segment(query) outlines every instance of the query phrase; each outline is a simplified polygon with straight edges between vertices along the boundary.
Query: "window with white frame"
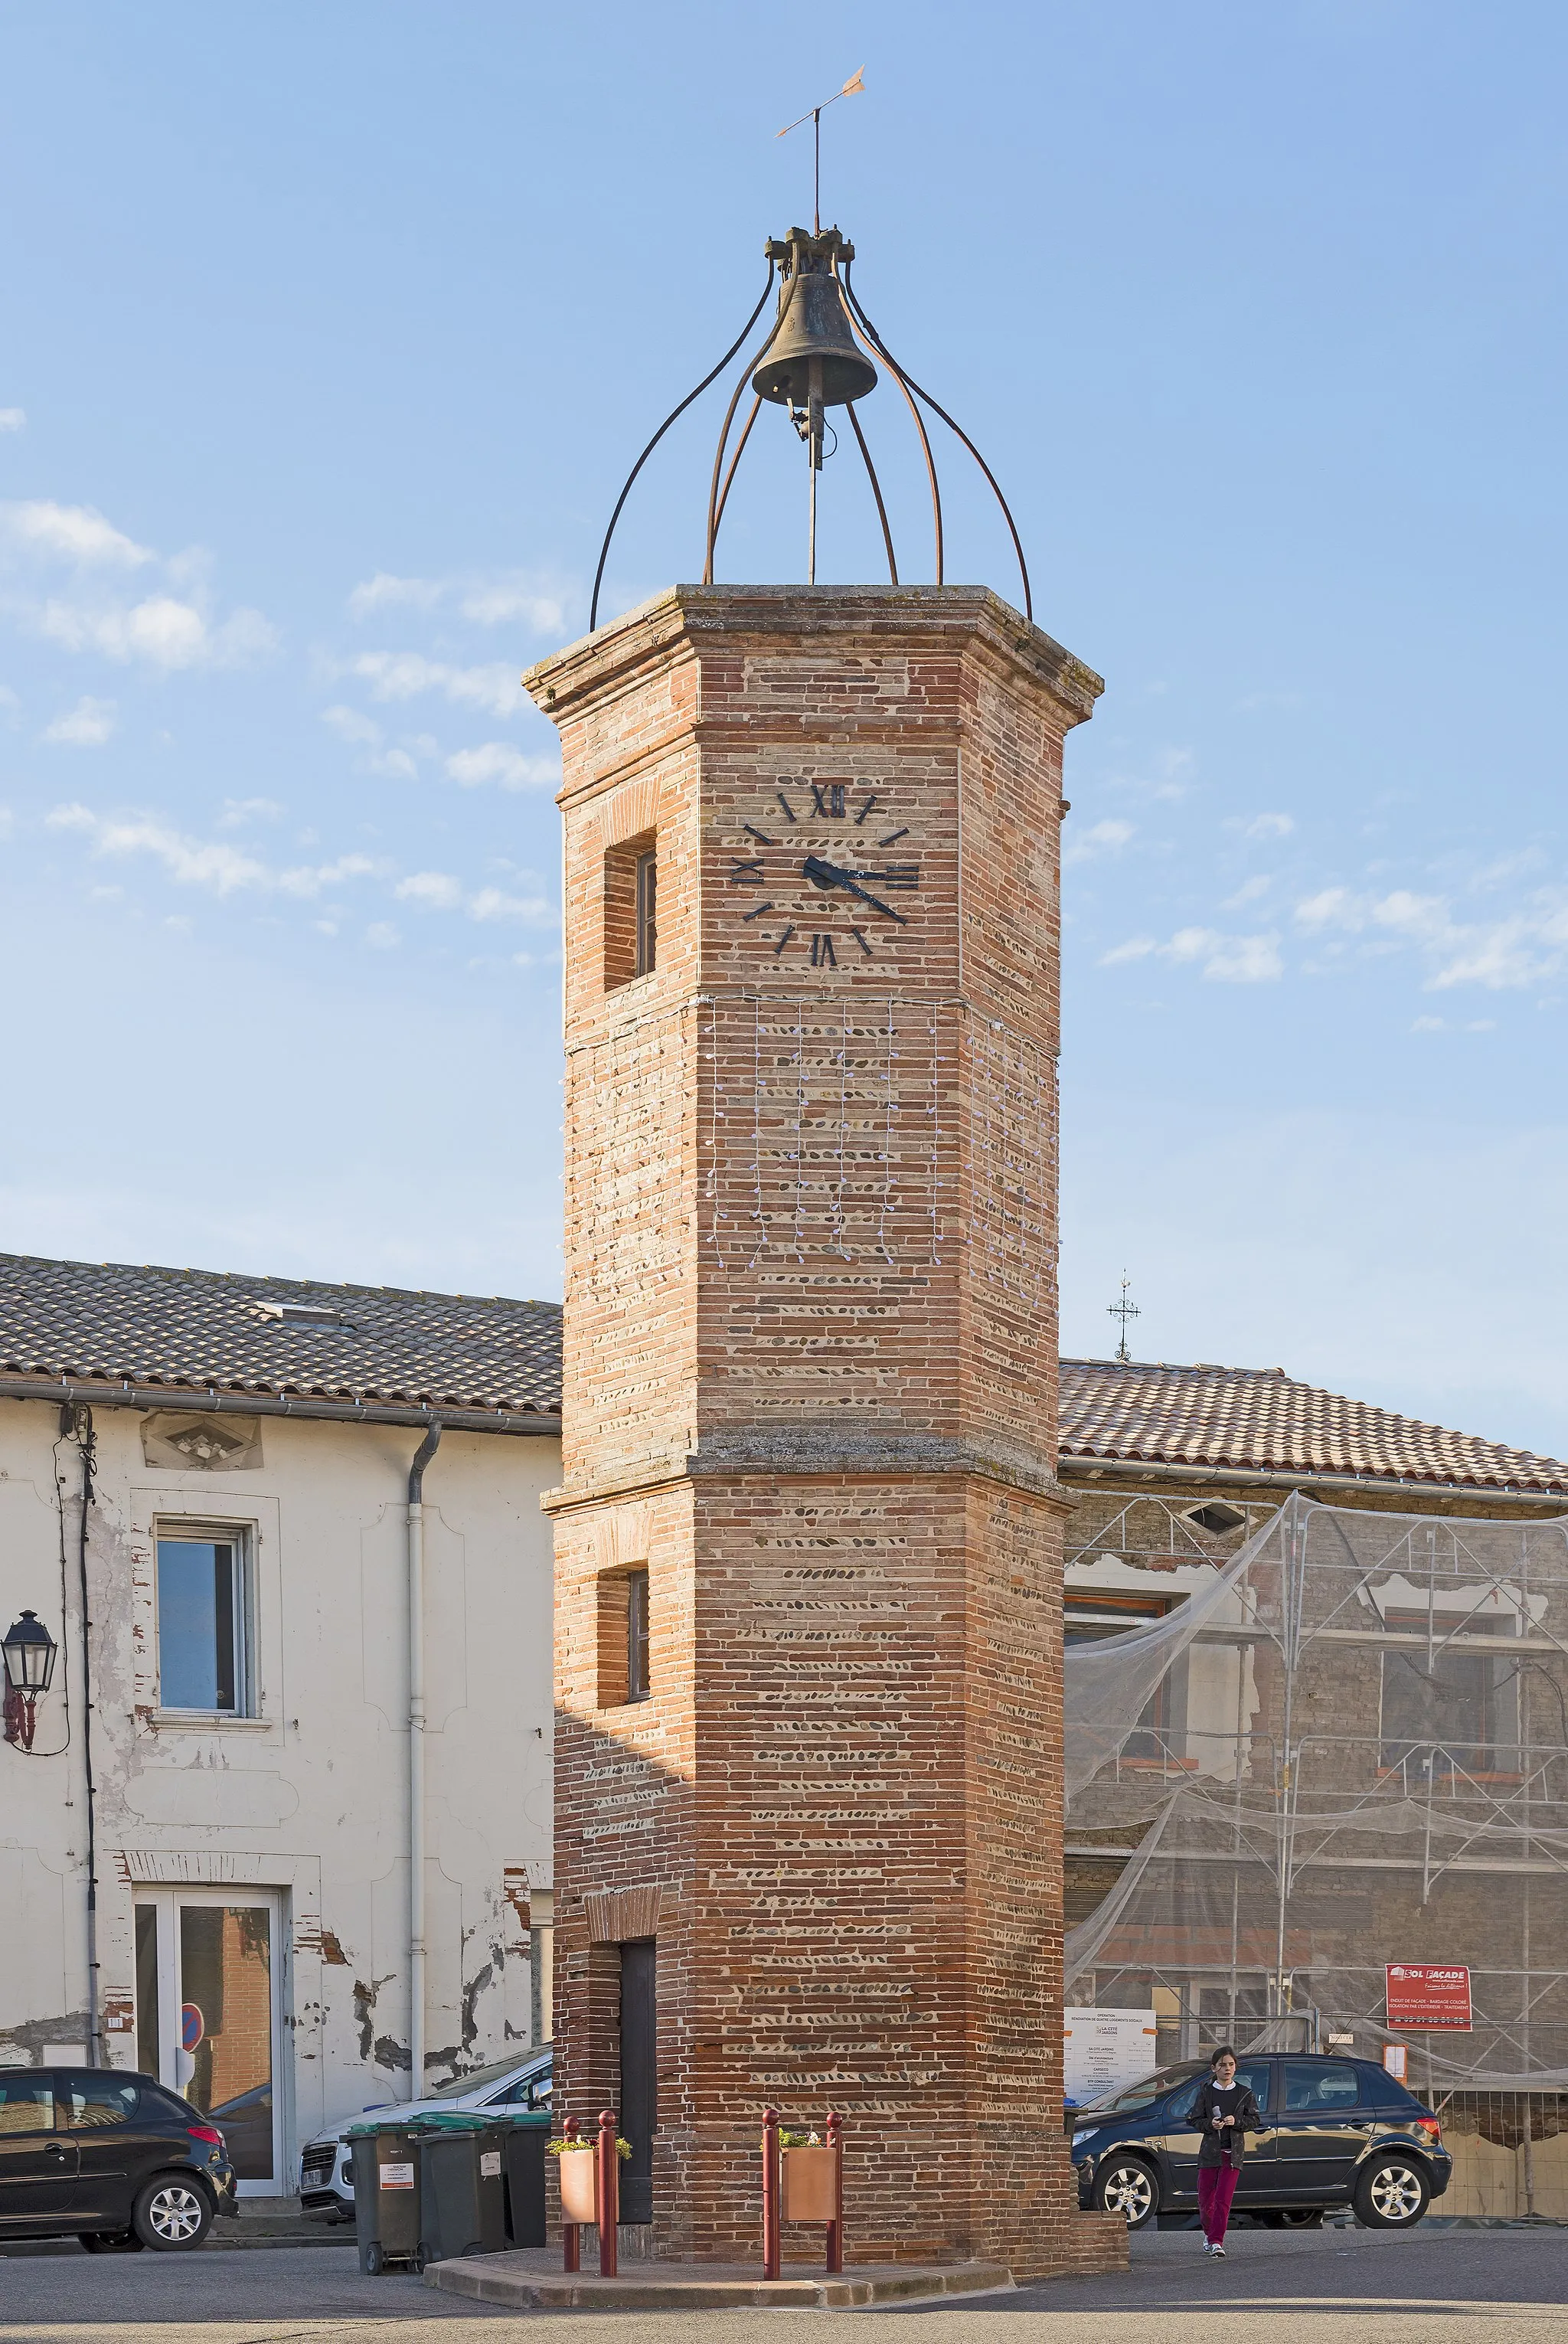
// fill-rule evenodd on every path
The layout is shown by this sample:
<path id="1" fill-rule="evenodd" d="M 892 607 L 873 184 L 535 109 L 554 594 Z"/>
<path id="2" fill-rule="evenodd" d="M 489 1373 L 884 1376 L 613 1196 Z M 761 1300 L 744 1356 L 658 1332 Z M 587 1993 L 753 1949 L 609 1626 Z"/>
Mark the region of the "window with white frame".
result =
<path id="1" fill-rule="evenodd" d="M 159 1708 L 241 1717 L 255 1716 L 253 1541 L 249 1529 L 164 1521 L 156 1534 L 158 1688 Z"/>

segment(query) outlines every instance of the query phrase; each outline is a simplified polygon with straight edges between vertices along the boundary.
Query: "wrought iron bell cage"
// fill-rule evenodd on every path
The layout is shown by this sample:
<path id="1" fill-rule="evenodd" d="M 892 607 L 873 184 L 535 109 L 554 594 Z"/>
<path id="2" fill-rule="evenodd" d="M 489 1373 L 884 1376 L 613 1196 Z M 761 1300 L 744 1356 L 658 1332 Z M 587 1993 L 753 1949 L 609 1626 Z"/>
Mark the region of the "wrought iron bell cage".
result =
<path id="1" fill-rule="evenodd" d="M 713 584 L 718 539 L 736 473 L 764 403 L 783 407 L 806 447 L 809 489 L 808 582 L 815 582 L 817 478 L 823 465 L 828 409 L 843 407 L 866 470 L 880 525 L 890 583 L 900 580 L 887 507 L 857 407 L 878 384 L 878 362 L 898 386 L 912 421 L 923 457 L 932 516 L 935 583 L 945 583 L 945 545 L 941 494 L 936 461 L 922 408 L 948 427 L 979 466 L 1006 520 L 1019 566 L 1025 615 L 1032 621 L 1031 585 L 1019 530 L 995 476 L 967 433 L 893 356 L 862 306 L 853 286 L 854 247 L 836 227 L 813 233 L 798 227 L 764 245 L 769 274 L 754 309 L 721 359 L 664 419 L 634 464 L 613 509 L 595 573 L 588 631 L 596 629 L 604 574 L 613 537 L 628 496 L 648 460 L 671 427 L 727 370 L 749 339 L 777 288 L 775 315 L 764 339 L 746 359 L 724 414 L 715 454 L 708 500 L 703 582 Z M 754 396 L 732 450 L 729 437 L 746 389 Z"/>

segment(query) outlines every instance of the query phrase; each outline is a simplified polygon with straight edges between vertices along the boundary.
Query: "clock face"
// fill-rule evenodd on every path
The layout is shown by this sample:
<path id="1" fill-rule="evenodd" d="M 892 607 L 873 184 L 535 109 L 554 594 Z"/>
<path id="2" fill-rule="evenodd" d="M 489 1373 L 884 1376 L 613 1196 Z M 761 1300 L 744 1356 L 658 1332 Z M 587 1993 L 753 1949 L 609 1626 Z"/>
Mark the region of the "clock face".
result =
<path id="1" fill-rule="evenodd" d="M 756 935 L 765 956 L 792 969 L 809 966 L 829 975 L 894 954 L 917 909 L 920 864 L 911 834 L 887 790 L 848 781 L 816 781 L 781 776 L 758 796 L 750 818 L 740 821 L 724 863 L 728 919 Z"/>

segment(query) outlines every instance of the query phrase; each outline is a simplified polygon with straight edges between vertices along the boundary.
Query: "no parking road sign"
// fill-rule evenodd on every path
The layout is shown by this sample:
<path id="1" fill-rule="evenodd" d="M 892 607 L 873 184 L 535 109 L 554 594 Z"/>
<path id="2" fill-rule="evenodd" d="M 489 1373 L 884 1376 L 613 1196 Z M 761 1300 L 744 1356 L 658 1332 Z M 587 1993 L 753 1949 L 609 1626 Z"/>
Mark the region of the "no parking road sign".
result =
<path id="1" fill-rule="evenodd" d="M 1470 2031 L 1473 2024 L 1470 1970 L 1467 1966 L 1392 1963 L 1385 1967 L 1387 2022 L 1391 2028 Z"/>

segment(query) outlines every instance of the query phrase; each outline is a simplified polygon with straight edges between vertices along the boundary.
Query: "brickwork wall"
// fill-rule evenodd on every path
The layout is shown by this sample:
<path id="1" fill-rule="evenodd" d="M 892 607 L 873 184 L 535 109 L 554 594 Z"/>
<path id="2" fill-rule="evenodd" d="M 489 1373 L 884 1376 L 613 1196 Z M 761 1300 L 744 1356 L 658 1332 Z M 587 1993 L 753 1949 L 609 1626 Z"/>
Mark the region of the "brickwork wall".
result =
<path id="1" fill-rule="evenodd" d="M 1056 905 L 1062 734 L 1089 712 L 1098 681 L 980 590 L 679 590 L 535 670 L 529 685 L 563 730 L 568 879 L 568 1181 L 565 1484 L 558 1498 L 557 2032 L 562 2113 L 591 2117 L 614 2060 L 586 1899 L 658 1884 L 659 2113 L 654 2192 L 659 2251 L 716 2258 L 759 2250 L 758 2119 L 769 2098 L 799 2125 L 844 2111 L 852 2258 L 999 2256 L 1022 2275 L 1123 2256 L 1120 2229 L 1081 2216 L 1060 2133 L 1060 1500 L 1054 1489 Z M 604 855 L 653 829 L 659 859 L 658 966 L 605 994 Z M 648 1561 L 654 1698 L 602 1706 L 599 1576 Z M 880 912 L 803 875 L 809 863 L 888 874 Z"/>

